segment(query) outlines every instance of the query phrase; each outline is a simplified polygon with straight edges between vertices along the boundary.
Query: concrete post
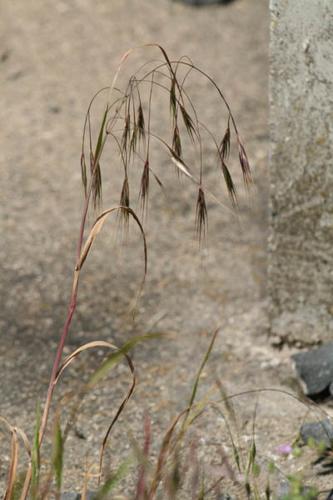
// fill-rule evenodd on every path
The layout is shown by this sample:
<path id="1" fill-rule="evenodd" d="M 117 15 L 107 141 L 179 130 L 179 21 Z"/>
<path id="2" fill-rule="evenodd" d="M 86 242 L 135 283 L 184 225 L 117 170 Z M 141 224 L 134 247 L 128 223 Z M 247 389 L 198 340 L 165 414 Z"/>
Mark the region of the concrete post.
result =
<path id="1" fill-rule="evenodd" d="M 271 113 L 270 120 L 271 142 L 270 175 L 271 183 L 269 261 L 269 287 L 271 302 L 271 333 L 290 343 L 306 345 L 333 339 L 333 0 L 270 0 L 271 16 L 271 65 L 270 88 Z"/>

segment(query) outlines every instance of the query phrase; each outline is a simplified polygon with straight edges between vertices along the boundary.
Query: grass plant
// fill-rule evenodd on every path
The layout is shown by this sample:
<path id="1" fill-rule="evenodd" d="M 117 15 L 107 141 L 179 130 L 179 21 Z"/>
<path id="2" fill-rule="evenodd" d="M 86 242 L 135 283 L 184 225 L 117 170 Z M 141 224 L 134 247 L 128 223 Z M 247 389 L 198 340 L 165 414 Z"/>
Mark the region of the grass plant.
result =
<path id="1" fill-rule="evenodd" d="M 205 475 L 194 443 L 188 445 L 186 439 L 193 426 L 209 408 L 218 408 L 218 401 L 196 400 L 201 375 L 208 361 L 218 333 L 215 332 L 196 376 L 187 406 L 174 418 L 165 434 L 155 463 L 150 457 L 152 434 L 149 416 L 145 416 L 143 449 L 132 438 L 132 454 L 108 477 L 103 477 L 103 457 L 110 433 L 133 393 L 136 385 L 136 372 L 130 353 L 136 344 L 155 337 L 151 335 L 138 336 L 119 348 L 109 342 L 94 340 L 82 346 L 64 359 L 64 350 L 78 302 L 80 276 L 97 238 L 108 218 L 119 219 L 127 232 L 132 219 L 141 234 L 143 250 L 143 268 L 139 296 L 147 275 L 148 254 L 145 230 L 145 218 L 149 210 L 149 197 L 153 182 L 163 190 L 163 172 L 159 173 L 152 156 L 153 143 L 166 153 L 176 171 L 175 182 L 181 177 L 195 186 L 197 195 L 194 201 L 195 227 L 199 242 L 203 242 L 207 234 L 208 214 L 207 198 L 224 207 L 226 202 L 211 191 L 206 185 L 205 154 L 207 140 L 216 153 L 216 176 L 223 178 L 232 206 L 237 206 L 236 186 L 228 164 L 230 156 L 235 150 L 245 185 L 249 186 L 252 180 L 248 157 L 230 106 L 216 82 L 187 57 L 172 60 L 161 45 L 151 44 L 139 49 L 132 49 L 124 54 L 111 85 L 98 91 L 89 104 L 83 130 L 81 156 L 81 170 L 84 198 L 70 298 L 50 377 L 46 398 L 42 411 L 37 409 L 35 435 L 31 446 L 23 431 L 12 426 L 2 417 L 1 422 L 11 434 L 11 457 L 4 500 L 25 499 L 61 498 L 63 479 L 63 461 L 67 431 L 62 430 L 60 413 L 55 418 L 52 463 L 51 470 L 42 478 L 43 444 L 47 429 L 54 392 L 64 372 L 78 356 L 90 349 L 106 348 L 111 352 L 89 380 L 74 407 L 70 422 L 75 420 L 83 397 L 112 369 L 122 360 L 126 362 L 130 377 L 130 386 L 107 430 L 101 445 L 98 472 L 99 489 L 96 493 L 95 499 L 110 498 L 113 491 L 136 464 L 137 476 L 134 496 L 135 500 L 153 500 L 159 498 L 184 498 L 215 498 L 222 490 L 225 477 L 239 486 L 242 475 L 244 498 L 272 498 L 268 482 L 264 492 L 260 492 L 255 479 L 260 473 L 257 456 L 254 418 L 252 439 L 247 459 L 242 458 L 231 428 L 227 426 L 232 445 L 233 461 L 221 447 L 220 458 L 225 472 L 211 482 Z M 208 82 L 217 99 L 217 106 L 221 106 L 221 116 L 226 116 L 225 124 L 217 132 L 202 121 L 188 88 L 190 79 L 196 83 L 201 80 Z M 114 161 L 120 165 L 122 181 L 118 205 L 101 209 L 104 178 L 107 174 L 103 166 L 104 153 L 108 147 L 112 152 Z M 118 81 L 128 59 L 138 50 L 155 51 L 159 57 L 140 66 L 129 78 L 123 87 L 118 87 Z M 164 137 L 154 126 L 154 99 L 157 92 L 166 96 L 169 108 L 168 133 Z M 95 139 L 92 111 L 96 101 L 105 98 L 104 108 Z M 28 459 L 28 468 L 22 476 L 18 472 L 19 441 L 23 443 Z M 230 398 L 221 393 L 229 419 L 235 418 Z M 186 147 L 196 152 L 197 164 L 189 164 Z M 141 172 L 139 185 L 133 185 L 132 170 Z M 135 192 L 139 195 L 141 209 L 138 214 L 134 209 Z M 190 465 L 184 458 L 189 451 L 191 455 Z M 86 484 L 83 489 L 82 498 L 86 496 Z M 90 214 L 95 221 L 89 226 Z"/>

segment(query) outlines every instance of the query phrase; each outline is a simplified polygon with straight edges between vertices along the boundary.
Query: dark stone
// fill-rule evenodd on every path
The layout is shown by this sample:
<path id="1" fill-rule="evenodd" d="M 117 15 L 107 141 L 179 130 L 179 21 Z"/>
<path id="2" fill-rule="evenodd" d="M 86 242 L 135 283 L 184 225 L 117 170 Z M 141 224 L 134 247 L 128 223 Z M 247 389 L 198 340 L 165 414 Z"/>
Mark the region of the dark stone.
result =
<path id="1" fill-rule="evenodd" d="M 300 431 L 300 436 L 306 445 L 309 439 L 313 439 L 317 443 L 324 443 L 327 447 L 331 447 L 333 439 L 333 426 L 330 420 L 327 419 L 319 421 L 310 423 L 306 423 L 302 425 Z"/>
<path id="2" fill-rule="evenodd" d="M 326 500 L 333 500 L 333 491 L 332 489 L 326 498 Z"/>
<path id="3" fill-rule="evenodd" d="M 300 380 L 304 393 L 308 396 L 314 398 L 331 394 L 332 387 L 330 387 L 333 381 L 333 341 L 315 349 L 305 352 L 298 353 L 292 356 L 294 363 L 296 373 Z"/>

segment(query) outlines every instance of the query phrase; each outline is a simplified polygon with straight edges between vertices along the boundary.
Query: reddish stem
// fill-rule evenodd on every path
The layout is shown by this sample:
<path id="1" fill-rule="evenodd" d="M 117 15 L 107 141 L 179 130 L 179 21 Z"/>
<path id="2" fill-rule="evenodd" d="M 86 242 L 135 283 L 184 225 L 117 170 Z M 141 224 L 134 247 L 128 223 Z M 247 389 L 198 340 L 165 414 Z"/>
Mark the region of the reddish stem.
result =
<path id="1" fill-rule="evenodd" d="M 55 386 L 55 382 L 60 365 L 66 340 L 68 336 L 73 316 L 76 309 L 77 303 L 79 272 L 76 263 L 74 273 L 72 290 L 70 296 L 67 315 L 57 349 L 55 359 L 53 365 L 44 408 L 39 433 L 39 446 L 41 446 L 47 424 L 53 393 Z M 77 249 L 77 258 L 76 262 L 79 262 L 83 243 L 84 233 L 91 195 L 94 175 L 103 148 L 102 147 L 98 158 L 94 158 L 94 164 L 85 201 L 80 227 Z"/>

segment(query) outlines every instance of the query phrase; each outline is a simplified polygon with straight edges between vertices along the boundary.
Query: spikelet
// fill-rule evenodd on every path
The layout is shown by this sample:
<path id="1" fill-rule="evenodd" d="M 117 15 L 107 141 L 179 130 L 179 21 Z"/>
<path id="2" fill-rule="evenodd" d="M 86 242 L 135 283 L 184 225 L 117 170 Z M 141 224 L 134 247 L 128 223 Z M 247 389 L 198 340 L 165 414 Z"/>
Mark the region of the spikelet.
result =
<path id="1" fill-rule="evenodd" d="M 235 205 L 237 201 L 236 196 L 236 192 L 233 180 L 228 168 L 223 159 L 221 157 L 221 165 L 222 171 L 227 189 L 233 204 Z"/>
<path id="2" fill-rule="evenodd" d="M 124 226 L 125 230 L 129 229 L 128 228 L 129 222 L 129 212 L 127 209 L 130 205 L 130 201 L 129 184 L 127 174 L 124 179 L 120 198 L 120 206 L 125 208 L 123 208 L 120 213 Z"/>
<path id="3" fill-rule="evenodd" d="M 141 204 L 143 213 L 144 213 L 147 207 L 149 190 L 149 159 L 147 158 L 145 162 L 141 178 L 140 192 Z"/>
<path id="4" fill-rule="evenodd" d="M 196 231 L 200 244 L 202 240 L 206 236 L 208 221 L 208 216 L 207 209 L 204 192 L 201 186 L 199 188 L 196 209 Z"/>
<path id="5" fill-rule="evenodd" d="M 252 181 L 251 172 L 249 163 L 245 149 L 240 139 L 239 139 L 238 143 L 239 147 L 239 159 L 243 175 L 244 183 L 248 186 Z"/>
<path id="6" fill-rule="evenodd" d="M 144 141 L 145 137 L 145 124 L 144 115 L 141 103 L 141 101 L 138 108 L 138 116 L 137 123 L 139 138 L 140 140 Z"/>
<path id="7" fill-rule="evenodd" d="M 178 126 L 175 123 L 173 134 L 172 144 L 172 148 L 178 158 L 181 158 L 182 156 L 182 147 L 180 135 Z"/>
<path id="8" fill-rule="evenodd" d="M 230 141 L 231 137 L 230 128 L 230 118 L 229 116 L 228 123 L 228 124 L 222 140 L 219 148 L 219 152 L 222 159 L 224 161 L 229 158 L 230 150 Z"/>

